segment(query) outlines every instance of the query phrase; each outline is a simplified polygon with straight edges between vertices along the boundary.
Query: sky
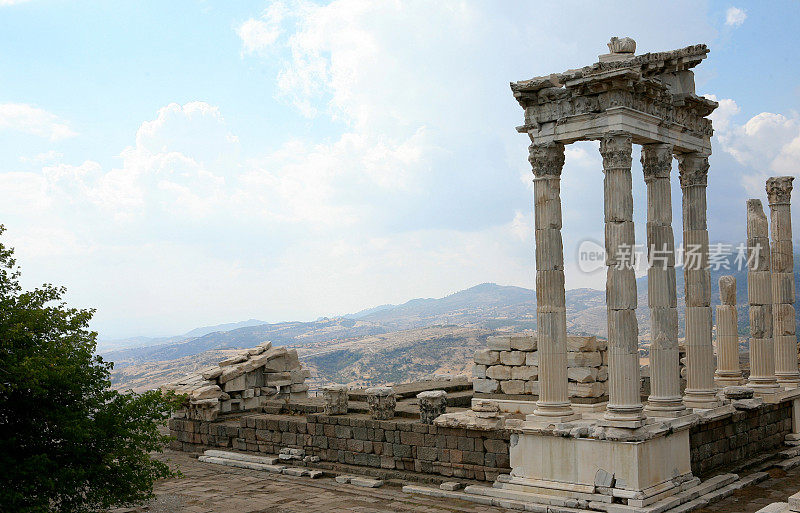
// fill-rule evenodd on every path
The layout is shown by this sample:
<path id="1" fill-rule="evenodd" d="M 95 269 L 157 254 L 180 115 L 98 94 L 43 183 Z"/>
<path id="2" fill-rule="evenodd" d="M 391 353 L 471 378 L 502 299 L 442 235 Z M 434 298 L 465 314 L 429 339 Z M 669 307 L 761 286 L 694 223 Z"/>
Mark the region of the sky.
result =
<path id="1" fill-rule="evenodd" d="M 637 54 L 707 43 L 712 53 L 695 70 L 698 93 L 717 100 L 708 194 L 710 239 L 734 242 L 744 240 L 745 199 L 765 199 L 764 180 L 773 175 L 800 175 L 800 63 L 793 54 L 800 43 L 800 2 L 610 2 L 366 1 L 207 1 L 71 2 L 55 0 L 0 0 L 0 221 L 7 229 L 2 242 L 15 248 L 26 288 L 47 282 L 67 286 L 70 305 L 98 308 L 92 325 L 102 339 L 179 334 L 195 327 L 255 318 L 267 321 L 308 320 L 421 297 L 440 297 L 482 282 L 534 287 L 532 188 L 526 136 L 514 131 L 523 119 L 508 82 L 596 63 L 611 36 L 628 36 L 637 40 Z M 604 273 L 581 273 L 574 254 L 583 240 L 603 241 L 602 165 L 596 141 L 569 145 L 562 180 L 567 288 L 604 286 Z M 633 172 L 637 241 L 644 241 L 645 188 L 635 147 Z M 675 170 L 673 185 L 676 239 L 680 241 L 680 193 Z"/>

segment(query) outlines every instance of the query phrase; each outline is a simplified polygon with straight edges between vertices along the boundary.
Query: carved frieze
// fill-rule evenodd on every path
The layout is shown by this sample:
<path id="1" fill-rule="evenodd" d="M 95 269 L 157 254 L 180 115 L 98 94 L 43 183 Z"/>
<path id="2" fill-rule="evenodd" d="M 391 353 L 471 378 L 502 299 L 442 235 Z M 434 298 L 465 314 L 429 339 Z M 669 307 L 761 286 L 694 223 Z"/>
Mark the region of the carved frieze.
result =
<path id="1" fill-rule="evenodd" d="M 516 99 L 525 110 L 525 131 L 549 123 L 559 123 L 572 116 L 602 113 L 616 107 L 625 107 L 659 118 L 658 124 L 672 130 L 688 133 L 699 138 L 710 138 L 713 133 L 711 122 L 707 117 L 719 105 L 714 101 L 695 95 L 693 74 L 689 70 L 703 60 L 708 52 L 706 45 L 696 45 L 668 52 L 650 53 L 615 61 L 599 62 L 587 67 L 513 83 L 511 87 Z M 631 44 L 623 40 L 612 41 L 620 52 Z"/>
<path id="2" fill-rule="evenodd" d="M 713 133 L 711 121 L 707 119 L 697 106 L 684 102 L 682 106 L 673 105 L 671 94 L 663 92 L 657 95 L 644 92 L 638 93 L 632 90 L 612 89 L 595 94 L 576 94 L 560 95 L 558 99 L 538 98 L 533 101 L 526 102 L 525 121 L 527 125 L 536 126 L 551 122 L 555 122 L 571 116 L 603 112 L 614 107 L 627 107 L 654 116 L 670 124 L 680 125 L 684 129 L 699 136 L 711 137 Z M 702 104 L 703 110 L 707 110 L 706 105 Z M 560 89 L 565 92 L 572 92 L 569 90 Z"/>

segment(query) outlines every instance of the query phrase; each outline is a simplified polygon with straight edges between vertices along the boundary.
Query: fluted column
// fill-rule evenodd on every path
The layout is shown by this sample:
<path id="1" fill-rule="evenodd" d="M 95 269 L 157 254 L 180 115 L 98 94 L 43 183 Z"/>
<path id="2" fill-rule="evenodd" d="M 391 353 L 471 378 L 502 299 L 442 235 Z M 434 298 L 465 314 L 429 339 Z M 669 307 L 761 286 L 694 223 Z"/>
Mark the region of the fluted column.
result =
<path id="1" fill-rule="evenodd" d="M 793 259 L 791 213 L 792 176 L 771 177 L 765 182 L 771 214 L 771 257 L 773 316 L 773 333 L 775 360 L 775 372 L 778 383 L 786 388 L 797 388 L 800 382 L 800 373 L 798 367 L 795 311 L 794 307 L 795 293 L 795 280 L 793 272 Z"/>
<path id="2" fill-rule="evenodd" d="M 687 383 L 685 391 L 684 404 L 688 407 L 702 409 L 712 408 L 721 404 L 717 398 L 714 383 L 714 370 L 712 336 L 712 315 L 710 303 L 710 272 L 708 266 L 708 250 L 709 238 L 707 228 L 707 203 L 706 199 L 707 177 L 709 167 L 708 156 L 697 153 L 687 153 L 679 156 L 680 181 L 682 190 L 685 298 L 686 304 L 686 323 Z"/>
<path id="3" fill-rule="evenodd" d="M 768 221 L 764 213 L 761 201 L 757 199 L 748 199 L 747 204 L 748 294 L 750 326 L 750 361 L 751 371 L 748 385 L 762 393 L 773 393 L 779 390 L 775 373 L 775 361 L 772 322 L 772 287 L 770 267 L 770 253 Z"/>
<path id="4" fill-rule="evenodd" d="M 577 417 L 572 410 L 568 396 L 565 293 L 563 250 L 561 233 L 562 219 L 560 193 L 560 177 L 564 162 L 564 144 L 550 143 L 542 145 L 531 145 L 529 158 L 534 174 L 534 199 L 536 258 L 537 330 L 538 340 L 540 393 L 533 419 L 540 418 L 549 421 L 562 421 Z"/>
<path id="5" fill-rule="evenodd" d="M 680 376 L 678 346 L 678 329 L 674 242 L 670 180 L 673 154 L 671 144 L 650 144 L 642 146 L 641 160 L 647 189 L 647 241 L 649 266 L 648 271 L 648 303 L 651 315 L 651 335 L 650 358 L 651 391 L 646 409 L 648 415 L 663 416 L 677 416 L 686 411 L 680 392 Z"/>
<path id="6" fill-rule="evenodd" d="M 739 362 L 738 314 L 736 308 L 736 280 L 734 276 L 727 275 L 719 277 L 719 287 L 721 304 L 716 307 L 717 347 L 717 369 L 715 373 L 715 381 L 719 387 L 734 386 L 741 385 L 743 380 Z"/>
<path id="7" fill-rule="evenodd" d="M 640 373 L 638 347 L 638 324 L 635 314 L 637 295 L 633 257 L 635 243 L 633 217 L 631 162 L 632 143 L 631 136 L 623 133 L 608 134 L 601 140 L 600 151 L 603 158 L 604 173 L 605 239 L 607 262 L 606 299 L 608 319 L 609 397 L 605 419 L 621 427 L 639 427 L 645 417 L 640 397 Z"/>

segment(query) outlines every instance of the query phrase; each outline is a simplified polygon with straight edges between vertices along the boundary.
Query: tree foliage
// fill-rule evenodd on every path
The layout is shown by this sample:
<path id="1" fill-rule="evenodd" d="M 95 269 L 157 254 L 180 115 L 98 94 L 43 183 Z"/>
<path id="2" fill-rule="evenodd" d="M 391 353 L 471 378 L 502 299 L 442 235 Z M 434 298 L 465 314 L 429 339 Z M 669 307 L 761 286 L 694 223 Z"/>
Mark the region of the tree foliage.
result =
<path id="1" fill-rule="evenodd" d="M 114 506 L 138 503 L 151 497 L 154 480 L 174 475 L 166 464 L 151 457 L 153 451 L 161 451 L 168 440 L 159 430 L 176 406 L 178 399 L 165 397 L 155 390 L 141 394 L 119 393 L 110 389 L 111 364 L 94 354 L 97 334 L 88 327 L 95 310 L 69 308 L 62 299 L 66 289 L 47 284 L 25 292 L 19 282 L 20 274 L 11 249 L 0 243 L 0 469 L 0 510 L 26 512 L 73 512 L 102 510 Z M 0 224 L 0 236 L 5 231 Z"/>

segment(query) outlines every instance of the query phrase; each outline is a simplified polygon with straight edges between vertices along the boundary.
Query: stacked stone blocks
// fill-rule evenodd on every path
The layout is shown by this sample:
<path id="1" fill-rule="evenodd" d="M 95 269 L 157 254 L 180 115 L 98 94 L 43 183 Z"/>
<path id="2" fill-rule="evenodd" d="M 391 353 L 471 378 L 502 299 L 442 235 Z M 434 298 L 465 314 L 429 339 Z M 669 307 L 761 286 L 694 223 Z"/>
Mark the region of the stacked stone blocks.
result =
<path id="1" fill-rule="evenodd" d="M 364 466 L 389 471 L 407 471 L 427 473 L 456 478 L 492 481 L 500 474 L 510 472 L 509 457 L 510 432 L 504 429 L 488 430 L 477 430 L 443 427 L 425 424 L 410 419 L 374 420 L 362 415 L 334 416 L 311 414 L 303 417 L 265 414 L 247 415 L 236 422 L 217 423 L 186 419 L 171 419 L 169 425 L 171 433 L 176 439 L 171 446 L 178 450 L 200 451 L 205 447 L 228 447 L 236 450 L 276 454 L 287 447 L 304 450 L 306 455 L 317 456 L 322 462 Z"/>
<path id="2" fill-rule="evenodd" d="M 770 250 L 768 222 L 760 200 L 751 198 L 747 203 L 747 236 L 748 266 L 747 283 L 749 307 L 750 333 L 751 371 L 748 385 L 763 393 L 770 393 L 778 390 L 775 368 L 775 358 L 773 337 L 772 294 L 772 280 L 770 268 Z"/>
<path id="3" fill-rule="evenodd" d="M 506 335 L 489 337 L 487 341 L 487 349 L 476 351 L 475 358 L 473 388 L 476 393 L 539 396 L 539 357 L 536 335 Z M 597 402 L 607 395 L 608 366 L 606 342 L 593 336 L 566 336 L 566 357 L 568 394 L 574 401 Z"/>
<path id="4" fill-rule="evenodd" d="M 310 376 L 309 372 L 301 367 L 296 350 L 289 351 L 284 347 L 272 348 L 270 342 L 266 342 L 256 347 L 246 350 L 238 355 L 222 361 L 217 366 L 213 366 L 162 386 L 162 391 L 171 391 L 188 396 L 188 403 L 185 408 L 175 414 L 176 418 L 186 418 L 208 420 L 215 420 L 219 414 L 240 411 L 258 411 L 271 399 L 294 399 L 307 397 L 308 386 L 304 380 Z"/>

